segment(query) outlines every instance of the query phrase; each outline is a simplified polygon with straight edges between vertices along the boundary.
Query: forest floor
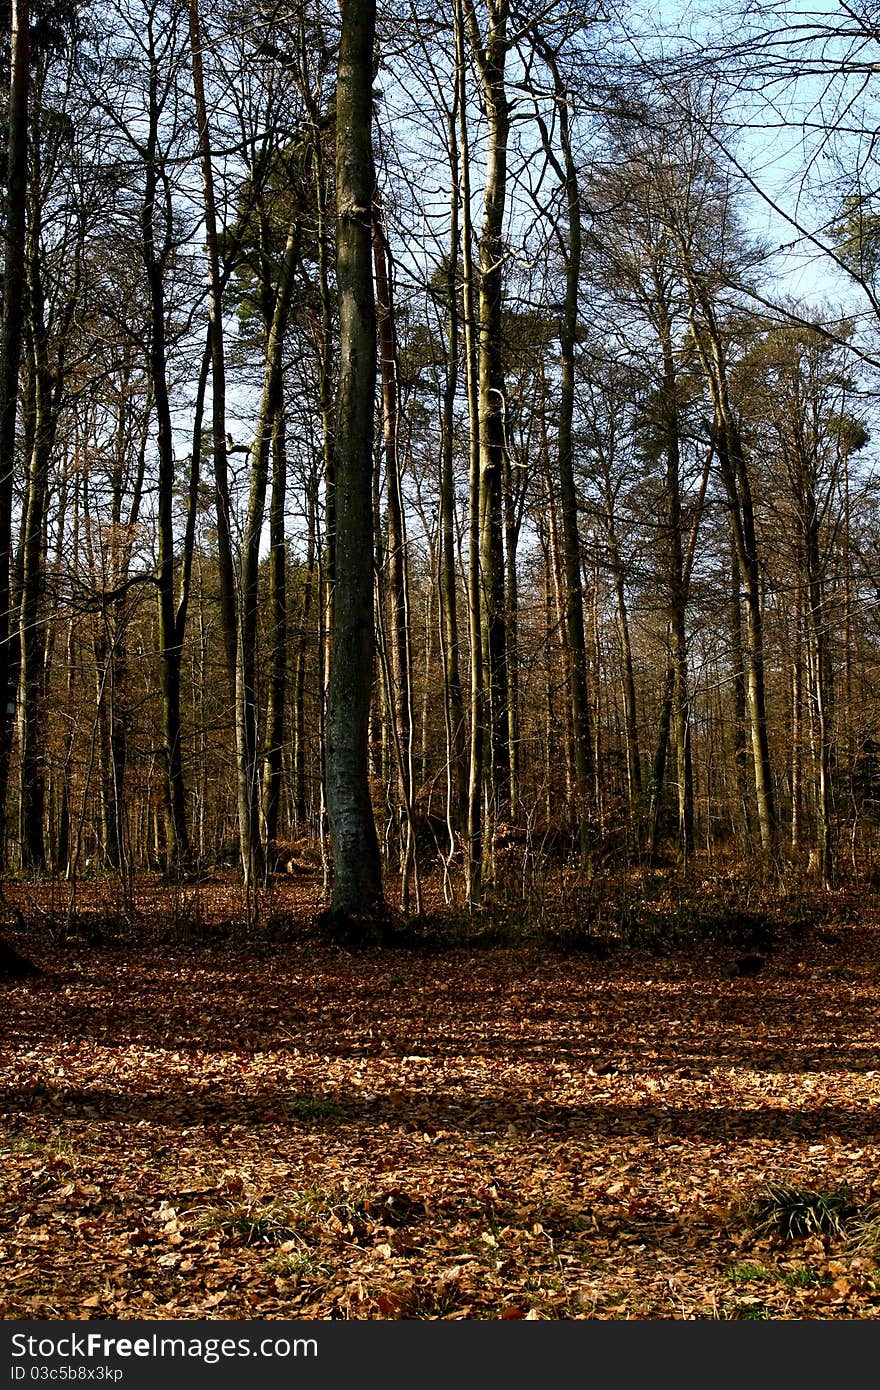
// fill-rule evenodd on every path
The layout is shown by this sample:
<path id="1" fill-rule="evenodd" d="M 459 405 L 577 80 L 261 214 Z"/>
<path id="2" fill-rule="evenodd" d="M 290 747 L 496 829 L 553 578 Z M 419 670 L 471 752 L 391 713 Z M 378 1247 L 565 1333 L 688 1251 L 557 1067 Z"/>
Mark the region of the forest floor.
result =
<path id="1" fill-rule="evenodd" d="M 28 921 L 5 935 L 44 972 L 32 980 L 0 982 L 0 1309 L 4 1318 L 832 1319 L 880 1318 L 880 901 L 874 893 L 823 897 L 807 930 L 776 933 L 739 968 L 733 939 L 594 953 L 529 940 L 438 949 L 343 949 L 310 931 L 318 884 L 300 880 L 287 888 L 286 930 L 246 935 L 209 930 L 232 912 L 221 891 L 190 934 L 161 930 L 173 906 L 145 884 L 138 929 L 92 941 L 40 930 L 37 889 L 5 884 L 6 912 L 18 902 Z"/>

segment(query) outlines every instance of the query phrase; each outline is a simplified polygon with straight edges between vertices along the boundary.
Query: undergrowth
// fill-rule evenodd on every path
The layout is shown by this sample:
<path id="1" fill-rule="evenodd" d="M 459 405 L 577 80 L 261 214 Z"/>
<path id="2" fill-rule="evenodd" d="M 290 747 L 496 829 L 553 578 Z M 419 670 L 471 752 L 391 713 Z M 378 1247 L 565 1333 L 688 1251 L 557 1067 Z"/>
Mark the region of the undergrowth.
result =
<path id="1" fill-rule="evenodd" d="M 774 1235 L 785 1241 L 803 1240 L 811 1236 L 820 1236 L 841 1239 L 847 1235 L 860 1211 L 852 1191 L 846 1184 L 824 1190 L 813 1190 L 796 1187 L 787 1183 L 770 1181 L 765 1184 L 751 1203 L 748 1214 L 752 1226 L 758 1236 Z"/>

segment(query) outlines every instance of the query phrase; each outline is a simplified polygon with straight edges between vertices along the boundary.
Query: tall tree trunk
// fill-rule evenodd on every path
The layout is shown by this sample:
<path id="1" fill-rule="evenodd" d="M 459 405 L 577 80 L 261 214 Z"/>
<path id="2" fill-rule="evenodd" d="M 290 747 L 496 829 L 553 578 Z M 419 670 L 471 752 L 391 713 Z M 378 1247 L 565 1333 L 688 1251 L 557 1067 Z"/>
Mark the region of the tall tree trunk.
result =
<path id="1" fill-rule="evenodd" d="M 553 52 L 544 44 L 539 48 L 552 74 L 563 166 L 557 170 L 564 192 L 568 235 L 565 256 L 565 298 L 559 323 L 560 367 L 557 463 L 559 477 L 565 585 L 565 637 L 568 654 L 568 688 L 574 743 L 574 766 L 580 846 L 582 857 L 589 851 L 589 822 L 594 809 L 595 757 L 590 721 L 581 552 L 576 485 L 574 477 L 572 432 L 575 392 L 575 348 L 577 339 L 582 246 L 582 226 L 579 182 L 570 133 L 570 98 Z"/>
<path id="2" fill-rule="evenodd" d="M 549 450 L 542 421 L 542 451 L 545 468 L 545 485 L 547 501 L 546 520 L 548 555 L 548 593 L 552 593 L 556 618 L 551 631 L 560 650 L 564 688 L 568 696 L 563 703 L 563 740 L 566 798 L 569 825 L 577 831 L 579 836 L 584 820 L 578 795 L 574 749 L 574 709 L 570 698 L 571 682 L 571 653 L 566 622 L 566 589 L 557 515 L 557 507 L 550 465 Z"/>
<path id="3" fill-rule="evenodd" d="M 641 760 L 638 736 L 637 702 L 628 609 L 625 586 L 625 573 L 618 556 L 614 566 L 614 578 L 618 617 L 618 628 L 621 651 L 623 696 L 629 801 L 631 810 L 640 802 L 642 795 L 642 779 Z"/>
<path id="4" fill-rule="evenodd" d="M 259 580 L 259 553 L 264 519 L 271 447 L 276 423 L 283 406 L 282 353 L 299 255 L 300 233 L 298 216 L 294 214 L 288 232 L 267 342 L 263 384 L 254 440 L 250 452 L 250 484 L 247 510 L 242 538 L 241 583 L 238 616 L 235 717 L 240 851 L 245 887 L 250 890 L 262 877 L 266 866 L 259 819 L 260 809 L 256 663 Z"/>
<path id="5" fill-rule="evenodd" d="M 504 269 L 504 228 L 507 188 L 507 152 L 510 117 L 505 81 L 508 35 L 509 0 L 486 0 L 487 34 L 483 44 L 472 0 L 466 0 L 471 42 L 481 79 L 487 124 L 487 151 L 479 257 L 479 438 L 480 442 L 479 543 L 483 661 L 487 675 L 490 751 L 487 840 L 490 844 L 494 826 L 509 809 L 510 787 L 507 634 L 502 501 L 504 459 L 507 446 L 506 398 L 502 356 Z"/>
<path id="6" fill-rule="evenodd" d="M 369 771 L 369 721 L 374 652 L 372 479 L 376 366 L 376 323 L 371 260 L 371 213 L 374 189 L 372 154 L 372 73 L 376 0 L 341 0 L 342 16 L 336 106 L 337 272 L 340 330 L 340 367 L 336 408 L 336 564 L 328 714 L 327 797 L 334 862 L 332 912 L 363 916 L 382 900 L 381 862 L 370 794 Z"/>
<path id="7" fill-rule="evenodd" d="M 658 852 L 660 839 L 663 797 L 675 685 L 675 673 L 673 665 L 668 663 L 665 675 L 648 791 L 650 851 L 653 856 Z"/>
<path id="8" fill-rule="evenodd" d="M 141 214 L 141 248 L 147 281 L 149 338 L 147 360 L 157 425 L 158 479 L 157 494 L 158 526 L 158 639 L 163 732 L 165 837 L 169 871 L 187 866 L 190 857 L 182 751 L 181 696 L 182 631 L 178 627 L 175 594 L 175 543 L 174 520 L 175 468 L 172 420 L 166 372 L 166 313 L 164 270 L 171 228 L 166 227 L 165 244 L 157 247 L 156 232 L 160 180 L 158 163 L 159 75 L 155 54 L 150 67 L 145 153 L 145 180 Z M 165 206 L 166 222 L 171 211 Z"/>
<path id="9" fill-rule="evenodd" d="M 733 673 L 733 696 L 734 714 L 732 742 L 738 809 L 737 819 L 741 825 L 750 846 L 752 836 L 752 799 L 748 785 L 748 757 L 746 723 L 747 706 L 742 624 L 742 597 L 741 578 L 734 537 L 731 532 L 730 600 L 728 605 L 731 657 Z"/>
<path id="10" fill-rule="evenodd" d="M 805 498 L 805 564 L 807 583 L 812 706 L 814 726 L 815 793 L 816 811 L 815 844 L 818 875 L 826 889 L 832 886 L 835 866 L 833 850 L 831 732 L 832 724 L 831 701 L 831 678 L 828 645 L 827 617 L 822 576 L 822 561 L 817 502 L 814 489 L 807 488 Z"/>
<path id="11" fill-rule="evenodd" d="M 185 866 L 189 858 L 189 845 L 183 765 L 180 693 L 181 679 L 181 651 L 175 611 L 174 542 L 173 502 L 174 490 L 174 466 L 171 417 L 165 380 L 164 329 L 153 333 L 158 342 L 151 352 L 154 396 L 158 418 L 159 482 L 158 642 L 160 661 L 160 683 L 164 753 L 165 795 L 164 803 L 166 843 L 169 869 Z"/>
<path id="12" fill-rule="evenodd" d="M 298 828 L 306 823 L 308 810 L 306 792 L 306 762 L 305 758 L 306 728 L 305 704 L 308 636 L 315 584 L 317 541 L 318 475 L 315 469 L 309 477 L 307 499 L 307 546 L 305 575 L 298 623 L 294 683 L 294 730 L 293 779 L 295 816 Z M 323 705 L 323 687 L 319 692 L 319 704 Z M 323 640 L 319 633 L 319 651 L 323 649 Z"/>
<path id="13" fill-rule="evenodd" d="M 762 851 L 768 857 L 775 851 L 777 830 L 766 715 L 763 628 L 759 562 L 751 485 L 743 443 L 729 397 L 724 346 L 713 308 L 696 277 L 689 273 L 688 280 L 691 297 L 691 322 L 694 338 L 710 389 L 714 408 L 714 440 L 721 476 L 727 493 L 736 552 L 741 574 L 746 617 L 747 693 L 755 781 L 758 824 Z"/>
<path id="14" fill-rule="evenodd" d="M 612 480 L 610 459 L 604 468 L 602 478 L 605 535 L 617 604 L 617 623 L 621 654 L 623 703 L 627 760 L 627 783 L 631 816 L 641 803 L 643 792 L 642 767 L 638 733 L 638 711 L 628 605 L 626 591 L 626 569 L 621 553 L 617 528 L 615 494 Z"/>
<path id="15" fill-rule="evenodd" d="M 545 823 L 549 828 L 558 816 L 555 793 L 556 775 L 558 771 L 558 731 L 556 717 L 555 686 L 555 673 L 552 655 L 559 638 L 559 620 L 556 565 L 553 553 L 553 541 L 547 522 L 549 514 L 539 513 L 537 519 L 538 536 L 543 562 L 544 588 L 545 714 L 543 747 L 544 763 L 543 807 Z M 571 784 L 570 731 L 566 729 L 566 755 L 563 760 L 566 780 L 566 803 L 571 806 Z M 570 721 L 569 702 L 565 704 Z M 560 642 L 560 648 L 564 654 L 565 649 Z"/>
<path id="16" fill-rule="evenodd" d="M 469 904 L 476 904 L 481 896 L 484 871 L 484 835 L 483 812 L 486 718 L 485 703 L 485 679 L 482 643 L 482 592 L 480 554 L 480 416 L 477 357 L 477 333 L 471 209 L 470 146 L 467 119 L 467 65 L 465 53 L 465 27 L 464 0 L 454 0 L 456 67 L 456 83 L 458 100 L 462 227 L 462 284 L 465 350 L 464 355 L 469 424 L 468 537 L 467 596 L 470 663 L 470 734 L 467 795 L 467 830 L 466 897 Z"/>
<path id="17" fill-rule="evenodd" d="M 221 272 L 211 143 L 204 84 L 199 0 L 188 0 L 190 44 L 202 182 L 209 297 L 209 344 L 212 379 L 212 441 L 221 627 L 230 693 L 235 689 L 236 649 L 236 598 L 231 527 L 231 508 L 229 490 L 226 423 L 226 386 Z"/>
<path id="18" fill-rule="evenodd" d="M 518 813 L 520 758 L 520 711 L 518 649 L 519 632 L 517 558 L 520 524 L 508 449 L 503 456 L 502 488 L 503 494 L 505 580 L 506 584 L 506 661 L 508 776 L 509 781 L 508 806 L 510 820 L 515 823 Z"/>
<path id="19" fill-rule="evenodd" d="M 672 345 L 671 325 L 664 311 L 659 318 L 663 359 L 663 380 L 660 398 L 666 462 L 666 581 L 669 607 L 670 649 L 670 665 L 673 675 L 672 707 L 671 716 L 675 740 L 679 852 L 685 865 L 694 851 L 693 781 L 691 759 L 686 620 L 687 595 L 684 571 L 684 550 L 682 532 L 680 429 L 677 376 Z"/>
<path id="20" fill-rule="evenodd" d="M 455 404 L 459 377 L 460 326 L 458 301 L 459 275 L 458 263 L 461 246 L 461 203 L 459 142 L 457 127 L 460 103 L 460 83 L 456 80 L 449 115 L 448 137 L 451 181 L 450 238 L 446 278 L 447 329 L 446 379 L 443 393 L 440 474 L 440 535 L 439 578 L 441 657 L 443 667 L 447 773 L 446 814 L 450 840 L 448 853 L 454 853 L 457 835 L 464 830 L 467 818 L 466 745 L 462 686 L 459 662 L 456 571 L 454 447 Z"/>
<path id="21" fill-rule="evenodd" d="M 6 861 L 6 799 L 15 704 L 15 667 L 11 645 L 11 568 L 16 422 L 24 313 L 26 196 L 28 168 L 28 100 L 30 65 L 30 25 L 28 0 L 12 0 L 10 45 L 11 63 L 8 113 L 5 227 L 5 260 L 3 286 L 3 317 L 0 332 L 0 865 Z"/>
<path id="22" fill-rule="evenodd" d="M 39 288 L 33 276 L 31 286 L 34 390 L 34 438 L 28 466 L 27 501 L 24 519 L 22 582 L 19 610 L 20 640 L 20 684 L 19 731 L 21 867 L 41 871 L 46 863 L 44 826 L 45 792 L 44 643 L 38 621 L 44 574 L 44 525 L 49 488 L 49 465 L 51 450 L 51 381 Z"/>
<path id="23" fill-rule="evenodd" d="M 794 608 L 792 620 L 791 713 L 791 847 L 793 855 L 797 856 L 801 847 L 802 830 L 803 764 L 802 731 L 803 692 L 804 683 L 802 627 L 803 623 L 801 586 L 797 583 L 794 595 Z"/>
<path id="24" fill-rule="evenodd" d="M 42 254 L 44 193 L 40 141 L 42 90 L 35 88 L 31 124 L 32 157 L 30 225 L 26 239 L 32 410 L 30 422 L 26 496 L 22 519 L 19 621 L 20 635 L 20 831 L 22 866 L 42 870 L 46 863 L 45 831 L 46 769 L 46 643 L 40 625 L 40 611 L 45 579 L 46 517 L 49 498 L 49 474 L 65 382 L 69 332 L 79 303 L 82 272 L 82 227 L 77 228 L 74 245 L 68 247 L 71 263 L 69 289 L 62 304 L 55 306 L 54 362 L 50 361 L 50 347 L 44 291 Z"/>
<path id="25" fill-rule="evenodd" d="M 766 856 L 772 854 L 776 845 L 776 820 L 767 729 L 763 647 L 763 619 L 755 526 L 750 484 L 746 474 L 737 427 L 732 428 L 721 419 L 717 447 L 720 467 L 727 489 L 743 586 L 746 615 L 747 667 L 747 694 L 755 780 L 758 823 L 762 850 Z"/>
<path id="26" fill-rule="evenodd" d="M 383 410 L 383 432 L 386 488 L 388 597 L 391 700 L 399 801 L 403 814 L 401 857 L 403 911 L 408 913 L 411 883 L 417 899 L 416 913 L 421 912 L 418 874 L 415 853 L 413 741 L 414 733 L 408 575 L 405 526 L 398 447 L 398 421 L 399 405 L 396 334 L 390 255 L 380 209 L 374 199 L 372 240 L 373 244 L 377 325 Z"/>
<path id="27" fill-rule="evenodd" d="M 271 631 L 269 658 L 268 698 L 266 712 L 266 747 L 263 783 L 263 810 L 267 853 L 274 869 L 283 784 L 283 751 L 286 716 L 287 660 L 287 552 L 285 532 L 285 508 L 287 468 L 284 405 L 282 397 L 274 419 L 272 443 L 272 486 L 270 507 L 269 608 Z"/>
<path id="28" fill-rule="evenodd" d="M 325 508 L 323 545 L 319 552 L 317 595 L 318 650 L 317 655 L 318 739 L 320 775 L 319 839 L 321 848 L 324 893 L 329 895 L 331 884 L 331 866 L 328 852 L 327 731 L 336 555 L 336 507 L 335 408 L 333 378 L 334 358 L 333 347 L 334 335 L 333 298 L 331 287 L 331 234 L 329 228 L 330 176 L 326 167 L 322 142 L 320 113 L 316 109 L 312 113 L 312 154 L 316 193 L 316 225 L 317 273 L 320 308 L 318 335 L 318 401 L 320 414 Z M 304 54 L 306 41 L 303 34 L 301 41 Z"/>

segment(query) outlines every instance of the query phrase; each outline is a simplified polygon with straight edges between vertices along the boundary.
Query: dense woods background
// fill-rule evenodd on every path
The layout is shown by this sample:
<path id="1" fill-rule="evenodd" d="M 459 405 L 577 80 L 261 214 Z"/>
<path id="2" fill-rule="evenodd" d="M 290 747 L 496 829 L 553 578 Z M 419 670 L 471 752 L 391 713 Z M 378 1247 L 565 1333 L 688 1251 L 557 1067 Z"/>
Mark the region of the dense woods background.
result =
<path id="1" fill-rule="evenodd" d="M 2 321 L 0 345 L 0 1319 L 874 1318 L 880 1309 L 876 890 L 880 849 L 880 657 L 876 421 L 880 292 L 875 12 L 857 2 L 811 11 L 766 0 L 683 16 L 552 0 L 409 0 L 239 4 L 237 0 L 14 0 L 0 11 Z"/>
<path id="2" fill-rule="evenodd" d="M 875 416 L 878 253 L 873 113 L 876 25 L 858 6 L 797 21 L 763 2 L 677 35 L 649 31 L 638 15 L 574 3 L 518 5 L 502 0 L 379 5 L 371 97 L 336 99 L 340 16 L 335 4 L 64 3 L 15 1 L 4 19 L 6 177 L 0 435 L 0 801 L 5 867 L 75 880 L 107 871 L 129 895 L 136 873 L 239 865 L 249 893 L 273 873 L 320 860 L 330 887 L 327 788 L 348 775 L 369 700 L 369 793 L 386 871 L 399 876 L 404 909 L 419 912 L 424 874 L 437 870 L 448 902 L 541 892 L 548 863 L 591 876 L 602 863 L 720 859 L 809 871 L 821 883 L 875 873 L 880 809 L 880 723 Z M 374 261 L 359 327 L 344 318 L 356 238 Z M 375 434 L 371 490 L 352 493 L 350 452 Z M 351 572 L 372 556 L 374 607 L 352 605 Z M 344 386 L 353 373 L 370 394 L 358 417 Z M 328 760 L 328 692 L 335 669 L 337 725 Z M 380 889 L 368 880 L 343 905 L 368 904 Z"/>

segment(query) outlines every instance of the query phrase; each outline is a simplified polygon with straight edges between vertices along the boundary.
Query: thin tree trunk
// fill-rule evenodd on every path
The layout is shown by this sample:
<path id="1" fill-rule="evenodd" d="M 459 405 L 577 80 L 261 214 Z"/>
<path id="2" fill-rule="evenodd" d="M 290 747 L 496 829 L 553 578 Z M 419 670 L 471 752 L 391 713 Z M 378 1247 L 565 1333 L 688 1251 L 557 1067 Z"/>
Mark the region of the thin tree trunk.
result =
<path id="1" fill-rule="evenodd" d="M 263 784 L 263 805 L 266 845 L 270 863 L 274 869 L 283 785 L 283 751 L 286 716 L 287 664 L 287 550 L 285 532 L 285 508 L 287 468 L 284 407 L 282 398 L 275 415 L 272 442 L 272 487 L 270 509 L 269 606 L 271 633 L 269 660 L 269 687 L 266 714 L 266 748 Z"/>
<path id="2" fill-rule="evenodd" d="M 746 721 L 746 679 L 743 646 L 741 578 L 734 537 L 731 531 L 731 543 L 730 600 L 728 605 L 733 687 L 734 720 L 733 725 L 733 752 L 738 808 L 737 820 L 741 823 L 748 844 L 751 844 L 752 831 L 751 798 L 748 786 L 748 759 Z"/>
<path id="3" fill-rule="evenodd" d="M 331 892 L 331 864 L 328 852 L 327 730 L 336 556 L 336 507 L 335 410 L 333 379 L 334 362 L 333 345 L 334 323 L 331 284 L 331 236 L 328 226 L 329 176 L 325 167 L 319 113 L 312 112 L 312 149 L 316 194 L 316 225 L 317 275 L 320 309 L 318 336 L 318 400 L 321 423 L 323 478 L 325 502 L 324 533 L 318 568 L 317 597 L 317 622 L 318 634 L 317 672 L 319 775 L 320 781 L 319 831 L 325 896 Z M 316 497 L 316 540 L 317 544 L 317 501 Z"/>
<path id="4" fill-rule="evenodd" d="M 643 791 L 642 767 L 638 733 L 638 711 L 628 605 L 626 593 L 626 570 L 621 554 L 617 530 L 611 458 L 606 456 L 604 447 L 600 445 L 598 451 L 603 468 L 602 479 L 605 536 L 617 605 L 618 631 L 621 653 L 622 685 L 627 765 L 627 780 L 630 815 L 634 814 L 642 801 Z M 609 447 L 614 448 L 613 421 Z"/>
<path id="5" fill-rule="evenodd" d="M 545 44 L 540 49 L 553 77 L 562 160 L 558 173 L 564 191 L 568 235 L 565 256 L 565 298 L 559 325 L 560 367 L 557 461 L 559 476 L 565 587 L 565 636 L 568 655 L 568 687 L 574 743 L 574 766 L 581 856 L 585 856 L 589 848 L 589 822 L 594 809 L 595 753 L 590 722 L 581 552 L 576 485 L 574 479 L 572 434 L 575 392 L 575 347 L 577 339 L 582 245 L 582 225 L 578 173 L 571 140 L 569 108 L 570 99 L 554 55 Z"/>
<path id="6" fill-rule="evenodd" d="M 566 588 L 557 516 L 557 508 L 550 468 L 549 451 L 542 447 L 545 466 L 545 485 L 547 500 L 546 516 L 549 574 L 556 616 L 552 631 L 561 654 L 564 689 L 568 696 L 564 702 L 563 737 L 566 797 L 568 821 L 577 831 L 580 840 L 584 821 L 576 777 L 574 709 L 570 696 L 572 682 L 571 671 L 571 652 L 566 621 Z M 546 443 L 542 425 L 542 446 Z"/>
<path id="7" fill-rule="evenodd" d="M 520 708 L 518 652 L 519 632 L 517 555 L 520 527 L 509 456 L 505 448 L 503 459 L 503 480 L 504 550 L 506 588 L 506 661 L 508 776 L 509 781 L 508 808 L 510 820 L 515 823 L 518 816 L 520 759 Z"/>
<path id="8" fill-rule="evenodd" d="M 266 869 L 260 827 L 259 765 L 256 672 L 257 627 L 259 582 L 259 551 L 263 528 L 271 448 L 276 424 L 283 406 L 282 352 L 299 255 L 300 231 L 298 218 L 295 214 L 288 232 L 266 347 L 266 362 L 255 435 L 250 452 L 250 483 L 247 512 L 242 537 L 241 583 L 238 618 L 235 719 L 240 851 L 245 888 L 249 889 L 259 882 Z"/>
<path id="9" fill-rule="evenodd" d="M 40 871 L 45 867 L 46 735 L 45 721 L 46 681 L 46 644 L 39 624 L 45 574 L 46 518 L 49 495 L 49 471 L 63 399 L 70 328 L 79 303 L 82 272 L 82 227 L 78 227 L 71 256 L 72 264 L 69 290 L 62 305 L 56 307 L 54 330 L 56 345 L 54 366 L 50 361 L 42 266 L 43 198 L 40 134 L 42 92 L 38 89 L 34 96 L 34 111 L 31 122 L 32 158 L 32 189 L 30 226 L 26 241 L 31 357 L 32 410 L 26 498 L 22 517 L 20 623 L 20 840 L 23 866 Z"/>
<path id="10" fill-rule="evenodd" d="M 642 779 L 641 760 L 638 736 L 637 703 L 632 646 L 630 634 L 628 607 L 626 597 L 624 572 L 618 558 L 614 573 L 618 618 L 618 628 L 621 647 L 624 714 L 629 798 L 631 810 L 642 800 Z"/>
<path id="11" fill-rule="evenodd" d="M 682 527 L 680 437 L 677 377 L 668 316 L 663 311 L 659 321 L 663 356 L 662 417 L 666 462 L 666 502 L 667 508 L 666 575 L 670 620 L 670 662 L 673 675 L 672 709 L 671 714 L 676 754 L 676 787 L 678 806 L 678 835 L 679 851 L 684 865 L 691 858 L 694 847 L 693 781 L 691 760 L 686 618 L 687 592 L 685 581 Z"/>
<path id="12" fill-rule="evenodd" d="M 159 77 L 155 56 L 150 69 L 145 154 L 145 182 L 141 213 L 141 247 L 147 282 L 149 331 L 147 360 L 157 424 L 158 479 L 157 494 L 158 526 L 158 634 L 165 783 L 164 805 L 166 850 L 169 870 L 184 868 L 190 860 L 182 750 L 181 699 L 182 632 L 178 626 L 175 599 L 175 537 L 174 522 L 175 466 L 172 420 L 166 372 L 166 310 L 163 267 L 167 248 L 156 245 L 157 204 L 160 184 L 158 163 Z"/>
<path id="13" fill-rule="evenodd" d="M 460 83 L 456 81 L 449 116 L 448 133 L 451 183 L 450 240 L 446 280 L 447 320 L 446 380 L 443 394 L 440 475 L 440 534 L 439 579 L 441 658 L 443 667 L 447 781 L 446 806 L 450 856 L 455 852 L 457 835 L 465 828 L 467 817 L 466 747 L 463 700 L 458 645 L 457 594 L 455 559 L 454 411 L 458 387 L 460 334 L 458 299 L 459 278 L 458 265 L 461 243 L 461 204 L 459 144 L 457 126 L 460 102 Z"/>
<path id="14" fill-rule="evenodd" d="M 390 255 L 380 210 L 374 200 L 372 237 L 373 245 L 377 325 L 383 410 L 383 432 L 386 488 L 388 597 L 390 611 L 389 640 L 391 699 L 399 800 L 403 815 L 401 857 L 403 912 L 409 912 L 411 884 L 417 899 L 416 912 L 422 911 L 415 851 L 413 746 L 414 732 L 409 589 L 405 526 L 398 447 L 398 398 L 396 328 L 392 287 Z"/>
<path id="15" fill-rule="evenodd" d="M 236 614 L 235 581 L 231 532 L 226 423 L 226 386 L 221 273 L 211 144 L 204 85 L 199 0 L 188 0 L 190 42 L 194 91 L 202 181 L 209 296 L 209 342 L 212 378 L 212 441 L 221 627 L 230 693 L 235 689 L 236 649 Z"/>
<path id="16" fill-rule="evenodd" d="M 814 724 L 816 825 L 815 842 L 818 874 L 824 887 L 831 888 L 835 870 L 832 833 L 831 742 L 831 682 L 824 594 L 821 573 L 822 566 L 817 505 L 814 490 L 809 488 L 805 500 L 806 525 L 805 564 L 808 587 L 810 645 L 811 649 L 812 699 Z"/>
<path id="17" fill-rule="evenodd" d="M 735 546 L 741 575 L 746 615 L 747 689 L 759 832 L 763 854 L 769 858 L 776 848 L 776 819 L 767 728 L 760 573 L 751 487 L 741 436 L 730 404 L 723 344 L 713 310 L 695 279 L 690 276 L 689 287 L 692 295 L 691 322 L 694 338 L 710 388 L 715 414 L 714 443 L 728 499 Z"/>
<path id="18" fill-rule="evenodd" d="M 44 523 L 48 498 L 51 427 L 50 377 L 40 298 L 34 283 L 31 290 L 34 355 L 34 440 L 28 467 L 27 504 L 24 529 L 21 598 L 19 609 L 20 639 L 20 694 L 19 723 L 20 813 L 21 862 L 23 867 L 41 872 L 46 863 L 44 825 L 45 793 L 44 643 L 38 622 L 43 583 L 44 559 Z"/>
<path id="19" fill-rule="evenodd" d="M 801 847 L 802 825 L 803 770 L 802 723 L 804 674 L 803 670 L 802 613 L 802 599 L 799 583 L 795 589 L 793 618 L 791 684 L 792 711 L 791 724 L 791 852 L 797 857 Z"/>
<path id="20" fill-rule="evenodd" d="M 305 697 L 309 625 L 312 607 L 316 573 L 318 486 L 317 473 L 313 472 L 309 480 L 307 502 L 307 539 L 306 568 L 298 626 L 294 683 L 295 691 L 294 716 L 294 761 L 293 775 L 295 816 L 298 828 L 306 823 L 308 811 L 306 793 L 306 763 L 305 756 L 306 734 Z"/>
<path id="21" fill-rule="evenodd" d="M 485 682 L 482 643 L 482 591 L 480 561 L 480 426 L 475 299 L 475 275 L 473 261 L 473 231 L 471 215 L 470 150 L 467 115 L 464 0 L 454 0 L 456 63 L 456 81 L 458 93 L 462 228 L 462 283 L 465 347 L 464 353 L 469 423 L 469 486 L 467 595 L 470 662 L 470 738 L 467 795 L 467 832 L 466 897 L 469 904 L 476 904 L 481 896 L 484 871 L 484 841 L 483 806 L 486 719 L 485 704 Z"/>

